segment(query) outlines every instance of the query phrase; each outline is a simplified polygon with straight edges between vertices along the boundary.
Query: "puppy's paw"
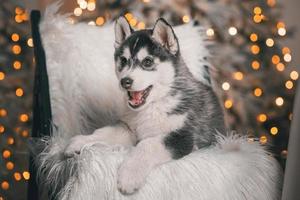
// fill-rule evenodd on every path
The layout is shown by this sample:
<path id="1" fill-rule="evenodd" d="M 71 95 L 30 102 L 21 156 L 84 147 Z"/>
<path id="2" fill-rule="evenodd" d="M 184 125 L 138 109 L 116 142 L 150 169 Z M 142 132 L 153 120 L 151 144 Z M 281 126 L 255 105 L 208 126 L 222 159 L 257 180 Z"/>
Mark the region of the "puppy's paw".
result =
<path id="1" fill-rule="evenodd" d="M 64 153 L 65 156 L 68 157 L 72 157 L 76 155 L 76 154 L 80 154 L 80 152 L 84 145 L 85 145 L 89 142 L 87 136 L 83 135 L 79 135 L 72 138 L 71 138 L 69 143 L 66 147 Z"/>
<path id="2" fill-rule="evenodd" d="M 117 186 L 119 191 L 123 194 L 127 195 L 132 194 L 142 187 L 144 185 L 147 173 L 146 175 L 146 173 L 138 162 L 136 162 L 136 165 L 132 164 L 127 164 L 125 163 L 120 166 L 118 173 L 118 179 Z"/>

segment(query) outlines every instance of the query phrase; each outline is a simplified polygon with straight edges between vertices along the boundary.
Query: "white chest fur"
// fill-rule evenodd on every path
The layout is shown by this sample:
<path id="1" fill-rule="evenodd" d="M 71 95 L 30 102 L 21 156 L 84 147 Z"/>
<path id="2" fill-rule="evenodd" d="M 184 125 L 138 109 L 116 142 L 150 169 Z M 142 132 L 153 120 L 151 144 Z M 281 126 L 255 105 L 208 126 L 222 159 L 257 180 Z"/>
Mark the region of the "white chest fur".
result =
<path id="1" fill-rule="evenodd" d="M 137 139 L 140 140 L 149 137 L 151 137 L 163 134 L 167 134 L 177 129 L 179 129 L 183 126 L 186 119 L 186 114 L 178 115 L 172 114 L 168 114 L 178 103 L 177 99 L 173 97 L 169 97 L 164 100 L 150 104 L 149 104 L 147 108 L 138 112 L 131 111 L 123 119 L 134 133 L 137 134 Z"/>

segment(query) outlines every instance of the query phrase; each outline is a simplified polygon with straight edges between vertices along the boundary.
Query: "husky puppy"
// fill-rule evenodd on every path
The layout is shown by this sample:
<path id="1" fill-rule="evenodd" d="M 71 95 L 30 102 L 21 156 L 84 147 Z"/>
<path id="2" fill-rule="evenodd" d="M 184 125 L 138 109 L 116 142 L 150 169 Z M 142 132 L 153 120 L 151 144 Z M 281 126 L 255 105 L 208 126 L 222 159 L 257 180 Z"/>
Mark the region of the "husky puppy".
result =
<path id="1" fill-rule="evenodd" d="M 172 160 L 181 158 L 196 149 L 206 147 L 214 143 L 217 131 L 224 132 L 223 112 L 211 87 L 195 80 L 181 57 L 177 38 L 171 26 L 163 19 L 158 19 L 153 29 L 134 31 L 123 16 L 115 22 L 115 69 L 121 88 L 124 92 L 124 101 L 128 106 L 128 110 L 121 119 L 119 124 L 98 129 L 91 135 L 73 137 L 64 154 L 71 155 L 77 154 L 84 145 L 100 141 L 110 144 L 119 144 L 127 146 L 135 146 L 121 165 L 118 171 L 118 188 L 122 193 L 131 194 L 141 187 L 145 182 L 147 176 L 155 167 Z"/>

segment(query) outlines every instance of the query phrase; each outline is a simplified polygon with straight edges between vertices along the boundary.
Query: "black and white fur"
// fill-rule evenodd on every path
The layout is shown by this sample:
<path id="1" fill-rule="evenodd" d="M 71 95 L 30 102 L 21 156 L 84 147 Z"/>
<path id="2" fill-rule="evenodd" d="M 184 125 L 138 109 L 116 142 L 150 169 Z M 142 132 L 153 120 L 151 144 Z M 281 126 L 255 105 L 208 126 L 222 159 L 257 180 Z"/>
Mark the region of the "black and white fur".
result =
<path id="1" fill-rule="evenodd" d="M 124 92 L 124 101 L 128 106 L 128 110 L 121 119 L 119 124 L 98 129 L 90 136 L 75 136 L 65 150 L 66 156 L 72 156 L 75 152 L 79 152 L 84 145 L 98 141 L 106 142 L 108 144 L 119 144 L 127 146 L 135 146 L 118 170 L 118 188 L 122 193 L 131 194 L 141 187 L 145 182 L 147 176 L 153 168 L 172 160 L 181 158 L 196 149 L 206 147 L 214 143 L 217 132 L 224 132 L 224 126 L 222 110 L 212 88 L 194 79 L 181 57 L 177 38 L 171 26 L 164 19 L 159 19 L 152 30 L 133 31 L 125 18 L 121 17 L 115 23 L 115 56 L 116 72 L 121 88 Z M 146 95 L 133 103 L 130 94 L 139 91 L 145 91 Z"/>

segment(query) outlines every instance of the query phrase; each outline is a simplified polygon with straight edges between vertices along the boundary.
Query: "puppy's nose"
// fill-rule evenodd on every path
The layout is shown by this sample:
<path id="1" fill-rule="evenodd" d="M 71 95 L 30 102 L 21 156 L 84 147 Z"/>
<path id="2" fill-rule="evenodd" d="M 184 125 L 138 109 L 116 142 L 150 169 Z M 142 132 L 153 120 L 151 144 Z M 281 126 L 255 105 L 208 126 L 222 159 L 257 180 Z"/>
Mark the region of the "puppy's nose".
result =
<path id="1" fill-rule="evenodd" d="M 131 78 L 127 77 L 123 78 L 121 80 L 121 85 L 124 89 L 128 89 L 132 86 L 133 80 Z"/>

